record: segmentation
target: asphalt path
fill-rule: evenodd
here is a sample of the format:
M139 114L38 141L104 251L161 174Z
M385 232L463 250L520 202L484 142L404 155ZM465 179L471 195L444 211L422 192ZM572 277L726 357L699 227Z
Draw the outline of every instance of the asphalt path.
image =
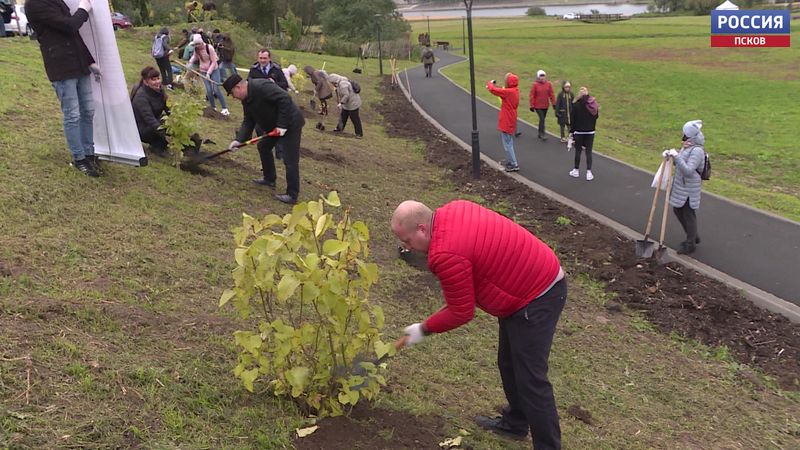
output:
M699 233L702 242L691 256L702 263L796 305L800 305L800 224L712 195L704 192L697 212ZM552 134L546 142L538 140L536 127L520 121L517 129L523 134L515 140L515 149L522 176L632 229L644 232L653 194L653 174L601 155L603 139L603 114L601 109L593 155L593 181L585 181L585 157L581 158L581 178L571 178L567 173L572 169L574 154ZM471 143L471 110L469 93L449 80L438 72L442 67L462 61L461 57L437 51L433 78L425 78L422 66L409 69L407 75L412 97L431 116L445 128L465 142ZM477 113L481 152L496 161L506 159L497 126L498 108L477 99ZM675 215L669 210L665 245L677 250L685 237ZM521 95L520 108L527 107L530 80L521 80ZM654 152L653 171L659 166L661 152ZM659 207L653 228L659 231L661 215ZM554 127L552 107L548 113L548 127ZM485 80L476 81L476 90L485 89ZM664 148L675 146L674 142L664 143ZM676 132L680 132L682 124L676 124ZM547 131L558 133L558 128ZM406 73L401 80L406 83Z

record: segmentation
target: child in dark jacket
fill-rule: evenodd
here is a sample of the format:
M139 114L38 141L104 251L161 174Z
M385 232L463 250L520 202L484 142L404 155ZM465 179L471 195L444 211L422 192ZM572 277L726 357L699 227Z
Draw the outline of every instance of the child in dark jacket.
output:
M571 124L572 104L574 100L574 95L571 91L571 85L569 81L564 81L561 92L557 98L555 107L556 109L556 115L560 128L561 143L567 142L565 131L569 132Z

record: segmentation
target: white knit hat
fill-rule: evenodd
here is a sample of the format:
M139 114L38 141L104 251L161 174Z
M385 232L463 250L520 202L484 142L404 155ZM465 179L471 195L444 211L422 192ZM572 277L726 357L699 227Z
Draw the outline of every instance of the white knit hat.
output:
M545 71L540 69L540 70L537 71L537 77L546 76L546 75Z
M683 134L689 138L697 136L700 132L702 125L702 120L694 120L685 123L683 127Z

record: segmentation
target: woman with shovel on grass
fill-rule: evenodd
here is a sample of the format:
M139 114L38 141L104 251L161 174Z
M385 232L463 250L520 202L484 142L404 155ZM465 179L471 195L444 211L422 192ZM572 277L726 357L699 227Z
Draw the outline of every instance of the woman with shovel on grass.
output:
M702 120L694 120L684 124L681 150L670 149L663 152L663 156L667 158L671 156L674 163L675 171L669 202L673 210L686 234L686 240L682 242L678 251L679 254L691 254L696 250L696 246L700 241L697 230L697 224L696 211L699 207L701 194L702 180L699 172L705 164L704 136L701 130Z

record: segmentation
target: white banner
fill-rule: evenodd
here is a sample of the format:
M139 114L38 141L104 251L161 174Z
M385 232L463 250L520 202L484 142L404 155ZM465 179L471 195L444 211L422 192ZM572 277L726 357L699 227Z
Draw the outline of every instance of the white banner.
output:
M135 165L146 165L147 161L137 129L128 90L123 71L112 23L109 5L105 0L94 0L89 15L89 19L79 30L82 38L100 68L102 74L99 84L92 76L92 89L95 106L94 127L95 152L100 158ZM64 0L72 13L76 12L79 0Z

